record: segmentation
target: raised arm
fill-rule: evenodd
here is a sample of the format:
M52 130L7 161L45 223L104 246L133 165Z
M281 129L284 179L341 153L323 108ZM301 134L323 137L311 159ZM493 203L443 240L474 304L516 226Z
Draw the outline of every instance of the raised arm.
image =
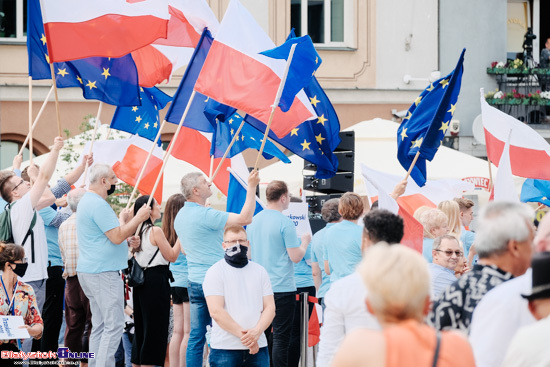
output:
M36 208L40 200L55 169L59 153L63 146L63 139L60 137L56 137L52 149L44 163L39 171L36 181L32 187L30 191L31 204L33 208Z
M64 178L67 182L69 185L73 185L80 177L84 172L86 165L87 162L89 168L93 163L93 153L88 154L90 155L84 155L81 164L77 166L74 170L67 174Z
M233 213L229 213L227 221L226 226L237 225L245 226L251 223L254 214L256 202L255 200L256 196L256 189L259 183L259 175L258 171L254 170L250 174L248 178L248 183L246 199L243 208L239 214Z

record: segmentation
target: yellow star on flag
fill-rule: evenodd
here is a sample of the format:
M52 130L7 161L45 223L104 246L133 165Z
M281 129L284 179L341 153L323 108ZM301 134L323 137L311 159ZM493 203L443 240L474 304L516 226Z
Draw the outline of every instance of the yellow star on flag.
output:
M322 141L326 139L322 137L321 133L317 136L316 137L316 141L320 144L322 144Z
M61 69L59 68L58 67L58 72L57 74L62 76L63 78L64 76L69 74L66 70L66 68Z
M316 96L313 97L310 97L310 101L313 106L316 107L317 107L317 103L321 102L316 98Z
M232 118L228 120L229 124L231 125L233 121L233 119Z
M412 144L411 148L420 147L421 147L423 139L424 138L420 138L414 141L412 141Z
M141 86L140 88L140 92L144 92L143 88Z
M105 79L109 78L107 77L112 75L109 72L109 68L103 68L103 73L100 74L102 75L106 78Z
M303 150L303 151L307 149L308 150L310 150L310 147L309 147L311 143L308 143L304 138L304 142L302 143L301 143Z
M45 53L45 57L48 64L50 63L50 60L48 55L46 54Z
M148 129L149 125L148 121L146 124L145 122L144 128L147 129Z
M442 125L440 129L438 130L442 130L445 135L448 129L449 129L449 125L450 121L448 122L442 122Z
M132 112L137 112L138 108L137 106L133 106L132 108Z
M243 135L241 135L241 141L244 141L245 140L245 136Z
M155 110L158 110L157 106L155 104L154 106Z
M400 135L402 140L403 141L405 137L409 137L406 134L407 128L404 128L401 133Z
M417 107L420 102L421 102L422 98L421 96L418 96L415 100L414 102Z
M234 129L231 129L230 132L231 135L234 135Z
M450 111L449 109L447 112L451 112L452 116L454 116L454 113L456 109L456 105L452 104L451 105Z
M543 197L542 199L543 201L548 200L547 197Z
M44 34L42 34L40 40L42 41L43 45L46 45L47 40Z
M317 56L315 60L316 64L318 63L318 58Z
M410 119L410 118L412 115L410 111L408 111L408 115L406 117L405 116L403 120L405 120Z
M442 84L443 89L448 85L449 81L450 80L444 79L441 81L440 82L441 86Z
M324 114L322 114L322 115L318 117L318 122L317 120L318 125L320 122L324 127L324 123L327 121L329 120L325 118L324 119Z
M158 127L158 123L156 121L153 125L154 128L157 128Z
M96 84L96 81L92 82L93 81L90 81L85 85L90 88L91 91L93 88L97 88L95 84Z
M297 136L298 134L297 135L299 128L295 128L291 130L291 136L295 136L293 135Z
M433 84L431 82L430 85L427 89L427 91L432 91L434 88Z
M77 80L81 83L79 84L83 84L83 82L80 76L75 77L77 78Z
M141 116L137 116L135 120L136 122L140 123L142 119Z

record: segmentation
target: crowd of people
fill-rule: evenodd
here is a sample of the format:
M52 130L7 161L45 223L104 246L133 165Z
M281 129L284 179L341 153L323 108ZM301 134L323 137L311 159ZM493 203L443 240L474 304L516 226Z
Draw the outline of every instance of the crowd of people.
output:
M296 296L304 292L316 297L322 311L320 340L315 366L549 366L550 308L550 215L535 223L533 210L524 203L491 202L479 210L475 233L471 230L474 202L463 197L439 203L437 208L419 207L413 215L425 228L421 253L401 244L406 229L402 217L367 203L357 193L347 193L325 202L320 213L327 226L313 235L297 235L295 224L284 213L292 199L285 181L272 181L266 187L266 208L254 216L259 173L250 172L245 203L240 213L230 213L209 207L211 184L201 172L187 173L181 180L181 193L169 197L162 215L160 203L145 194L117 215L107 200L119 182L112 168L86 155L80 165L52 186L48 186L64 141L58 137L41 168L33 164L21 171L21 155L14 158L14 171L0 171L0 191L11 226L11 240L0 244L0 315L21 316L30 339L0 340L0 351L57 352L64 314L63 346L73 354L57 362L95 366L299 366L302 317ZM88 166L89 187L72 188ZM405 193L405 180L391 192L394 199ZM17 354L2 355L1 364L16 363ZM315 305L309 302L310 316Z

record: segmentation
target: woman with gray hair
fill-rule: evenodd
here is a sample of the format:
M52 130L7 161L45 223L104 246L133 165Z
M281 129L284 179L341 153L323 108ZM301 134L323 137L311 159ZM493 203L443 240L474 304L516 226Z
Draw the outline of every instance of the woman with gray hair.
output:
M365 302L368 311L374 315L382 326L382 330L359 329L347 335L335 357L332 366L339 367L356 367L360 366L379 367L415 366L462 367L475 366L472 350L466 338L457 332L438 332L423 322L430 308L430 279L427 265L422 256L415 251L402 245L387 246L380 244L370 248L359 266L358 270L368 291L368 296Z

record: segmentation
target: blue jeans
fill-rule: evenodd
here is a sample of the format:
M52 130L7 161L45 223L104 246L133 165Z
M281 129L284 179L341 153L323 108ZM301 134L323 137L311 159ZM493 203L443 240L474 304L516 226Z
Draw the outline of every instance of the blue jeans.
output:
M209 357L209 363L211 367L265 367L269 366L269 355L267 346L259 349L259 352L255 354L250 354L248 350L233 350L211 349Z
M188 290L190 305L190 323L191 329L187 348L186 363L188 367L202 367L204 345L206 341L206 337L205 337L207 325L211 325L211 318L209 313L201 284L189 282Z

